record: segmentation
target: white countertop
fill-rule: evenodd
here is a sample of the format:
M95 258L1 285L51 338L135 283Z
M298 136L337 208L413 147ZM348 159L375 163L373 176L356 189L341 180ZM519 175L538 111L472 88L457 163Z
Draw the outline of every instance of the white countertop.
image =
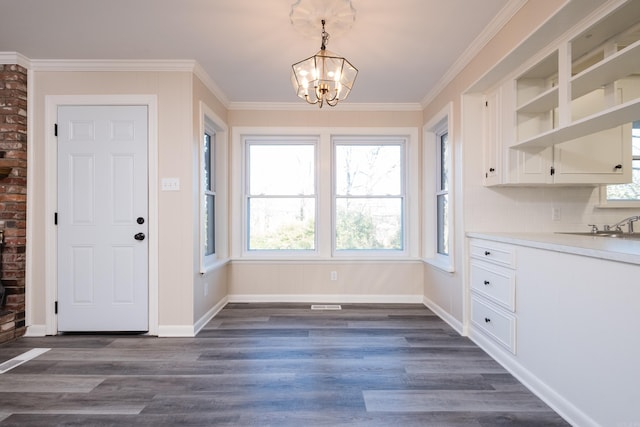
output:
M623 239L565 234L549 232L545 233L526 233L470 232L466 235L471 238L477 238L506 243L553 251L573 254L608 260L640 265L640 240Z

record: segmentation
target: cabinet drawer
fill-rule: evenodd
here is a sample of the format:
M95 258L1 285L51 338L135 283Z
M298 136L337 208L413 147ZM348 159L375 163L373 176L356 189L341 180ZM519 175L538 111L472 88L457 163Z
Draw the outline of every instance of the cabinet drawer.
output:
M498 242L471 240L470 245L470 256L474 258L480 259L500 265L503 265L512 268L516 268L516 259L515 248L509 245L505 245Z
M470 276L470 280L471 290L484 296L497 304L514 312L515 310L515 271L499 266L498 266L475 260L471 261Z
M471 306L471 322L480 330L492 338L501 345L505 347L514 354L516 353L516 317L501 309L483 301L477 297L472 297Z

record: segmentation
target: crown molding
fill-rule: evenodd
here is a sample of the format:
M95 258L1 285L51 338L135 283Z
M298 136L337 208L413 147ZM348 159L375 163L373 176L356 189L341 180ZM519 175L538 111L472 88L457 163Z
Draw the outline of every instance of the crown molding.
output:
M31 62L28 58L21 54L16 52L0 52L0 64L16 64L22 66L23 68L30 69L31 67Z
M510 0L500 11L483 31L475 39L442 77L439 81L423 99L421 105L424 109L443 90L471 61L504 26L529 0Z
M329 111L383 111L387 112L392 111L422 111L423 107L418 103L340 103L335 108L329 107L321 109L317 106L308 104L302 101L298 102L233 102L229 104L228 109L238 111L242 110L269 111Z
M31 69L35 71L65 71L72 72L76 71L87 72L95 71L112 72L129 72L134 71L157 72L193 72L203 83L220 101L227 109L230 103L226 95L198 62L194 60L30 60Z
M227 109L231 109L230 108L231 103L228 97L215 81L211 77L199 63L195 61L194 73L202 82Z
M196 61L192 60L87 60L31 59L31 70L36 71L123 71L180 71L193 72L196 66Z

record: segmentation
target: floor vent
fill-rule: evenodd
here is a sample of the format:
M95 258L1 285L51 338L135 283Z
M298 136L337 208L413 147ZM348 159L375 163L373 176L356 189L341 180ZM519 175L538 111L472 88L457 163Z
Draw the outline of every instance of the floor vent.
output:
M311 305L311 310L342 310L341 305L333 304L335 305Z
M49 348L35 348L0 364L0 374L5 373L14 368L50 350Z

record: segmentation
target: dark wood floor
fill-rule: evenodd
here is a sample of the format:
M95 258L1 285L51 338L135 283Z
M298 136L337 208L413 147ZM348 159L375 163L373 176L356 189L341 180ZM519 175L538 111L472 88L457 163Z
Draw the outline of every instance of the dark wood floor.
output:
M0 363L33 348L47 347L51 350L26 363L0 375L0 425L31 426L71 425L76 426L132 425L139 426L209 425L256 426L566 426L563 420L468 339L461 336L422 305L343 305L342 311L311 311L308 304L230 304L195 338L159 338L136 336L70 335L41 338L23 338L0 347Z

